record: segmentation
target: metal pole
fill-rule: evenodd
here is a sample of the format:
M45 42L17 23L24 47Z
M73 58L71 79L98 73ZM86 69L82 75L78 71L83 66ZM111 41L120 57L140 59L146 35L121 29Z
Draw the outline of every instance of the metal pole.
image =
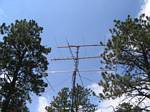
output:
M75 62L75 66L74 71L72 77L72 83L73 81L72 86L72 112L76 111L77 112L78 109L76 108L78 108L76 102L77 104L76 99L76 77L78 69L79 61L78 57L79 55L79 47L77 47L76 55ZM74 109L75 107L75 111Z

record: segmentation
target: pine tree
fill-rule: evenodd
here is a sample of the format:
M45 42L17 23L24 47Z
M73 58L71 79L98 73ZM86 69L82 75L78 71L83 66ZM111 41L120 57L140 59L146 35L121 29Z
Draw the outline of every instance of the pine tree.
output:
M50 106L47 106L46 108L47 112L95 112L96 110L96 105L95 105L90 102L90 98L92 94L92 91L89 89L83 87L79 85L78 84L75 88L75 90L73 94L73 90L69 90L69 88L63 88L58 94L58 96L54 97L52 103L51 101ZM72 103L72 96L74 96L75 99ZM72 111L72 107L73 105L73 109Z
M143 104L145 99L146 100L150 101L150 17L148 17L143 14L138 18L131 18L129 15L128 18L124 21L116 20L114 21L115 23L114 27L110 31L112 35L112 38L108 40L108 42L104 51L102 55L103 58L102 63L104 63L106 68L111 70L115 72L103 72L102 75L102 79L100 82L100 86L104 87L103 93L99 94L102 99L107 99L112 98L114 99L123 95L127 96L132 99L138 99L137 102L138 105ZM147 105L144 110L148 109Z
M142 109L138 106L134 106L128 103L121 103L123 104L119 104L119 108L118 106L115 112L142 112Z
M0 90L0 99L2 112L27 112L29 111L27 107L26 106L26 101L27 101L31 102L31 98L30 93L34 93L39 96L41 92L44 92L45 88L46 86L47 88L47 83L45 83L43 79L47 74L43 75L48 68L48 62L46 56L50 51L50 48L47 48L42 45L41 44L41 39L40 35L42 32L43 28L39 26L38 25L34 20L26 21L28 20L22 20L18 21L18 19L16 22L11 24L7 26L5 23L1 25L0 30L1 33L3 37L3 41L0 42L0 81L1 85Z

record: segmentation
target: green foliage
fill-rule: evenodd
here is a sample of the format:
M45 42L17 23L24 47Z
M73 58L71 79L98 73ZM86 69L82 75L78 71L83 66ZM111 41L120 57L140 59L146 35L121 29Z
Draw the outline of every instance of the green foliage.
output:
M115 112L142 112L142 109L140 107L131 105L132 104L126 103L122 103L122 105L121 103Z
M60 112L69 112L70 108L71 110L70 106L71 108L71 103L70 98L68 101L69 96L70 92L69 94L69 89L67 88L63 88L58 94L58 96L53 98L53 101L51 102L49 107L46 107L47 112L55 112L57 110Z
M104 51L102 54L103 59L102 63L106 64L104 68L111 70L116 70L111 72L110 71L102 73L102 79L100 82L100 86L104 87L103 93L99 94L102 99L106 99L119 97L123 95L126 95L132 98L138 98L138 104L142 103L144 99L150 100L150 17L148 17L143 14L138 18L131 18L129 15L128 18L124 21L117 20L113 21L115 22L114 28L110 30L112 37L108 42Z
M95 112L96 108L96 105L95 105L91 103L89 98L92 94L92 91L89 89L83 87L79 85L77 85L74 92L72 91L74 90L69 90L69 88L63 88L58 94L58 96L54 97L53 100L50 104L50 106L46 107L47 112L79 112L77 111L84 112ZM72 98L74 95L74 102L72 102ZM72 109L73 106L73 111Z
M0 100L1 104L2 112L28 112L28 110L26 106L26 101L30 101L31 103L30 93L35 93L36 95L40 95L40 93L44 91L47 86L43 79L46 75L43 75L47 69L48 62L46 56L50 51L50 48L47 48L42 45L41 44L41 40L40 33L42 33L43 28L38 26L38 24L33 20L28 21L26 20L22 20L18 21L18 20L13 24L6 26L6 24L2 24L0 28L0 31L3 36L3 41L0 42L0 53L1 51L0 60L0 78L1 82L0 93Z

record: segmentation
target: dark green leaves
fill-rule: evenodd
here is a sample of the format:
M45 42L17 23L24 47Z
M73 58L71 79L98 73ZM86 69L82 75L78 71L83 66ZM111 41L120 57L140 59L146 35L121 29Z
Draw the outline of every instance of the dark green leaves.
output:
M50 106L46 107L47 112L56 112L54 111L63 112L76 112L80 111L85 112L95 112L96 108L96 105L95 105L90 102L90 98L92 94L92 91L89 89L83 87L79 85L77 85L74 92L72 91L74 90L69 90L69 88L63 88L58 94L58 96L54 97L53 101L50 104ZM72 97L74 97L75 98L73 102L72 101ZM72 109L73 107L73 111Z
M123 103L119 105L119 108L118 106L115 112L144 112L142 111L143 109L138 106L134 106L128 103Z
M115 20L114 23L114 27L110 31L112 35L112 39L108 40L107 45L103 53L101 54L103 58L103 61L102 61L105 65L104 69L108 69L108 67L110 71L104 72L102 74L102 79L100 82L100 86L104 87L103 93L100 94L100 95L102 99L109 98L116 98L125 95L132 98L139 98L144 97L149 100L150 100L150 51L150 18L146 16L144 14L137 18L131 18L129 15L125 21Z
M2 103L2 112L10 112L10 110L14 108L15 110L13 111L20 111L24 109L28 110L27 109L26 105L26 101L31 101L30 97L30 93L34 93L38 95L42 92L44 92L45 88L47 85L43 80L43 72L44 74L47 69L48 63L46 56L50 51L50 48L47 48L42 45L41 44L41 39L40 35L42 32L43 28L39 26L38 25L34 20L30 20L28 21L24 19L25 20L18 20L10 25L6 26L6 24L2 24L1 28L0 26L0 31L3 36L4 34L3 40L0 44L0 50L1 54L0 59L0 71L2 78L4 81L0 90L0 93L2 97L1 101ZM21 104L23 105L18 105Z

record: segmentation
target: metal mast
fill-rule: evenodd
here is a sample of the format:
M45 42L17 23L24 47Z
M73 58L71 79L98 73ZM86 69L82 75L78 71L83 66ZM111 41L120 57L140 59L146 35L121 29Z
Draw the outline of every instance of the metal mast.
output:
M76 82L77 72L79 75L80 79L82 83L83 86L83 84L79 70L79 60L88 59L100 58L100 56L95 56L89 57L91 56L83 57L79 57L79 52L81 47L94 47L103 46L101 45L96 44L90 45L70 45L68 41L67 42L67 46L61 46L57 48L69 48L70 53L72 57L64 58L55 58L51 60L54 61L61 61L65 60L63 61L69 60L73 60L74 62L74 68L72 76L72 92L73 90L72 97L72 104L71 108L72 112L76 112L78 111L73 109L76 107L76 100L75 96L76 98L76 94L75 91L76 93L75 87L76 89ZM74 55L71 48L75 48L76 49L75 56ZM88 71L87 69L85 72ZM100 70L95 70L98 71Z

